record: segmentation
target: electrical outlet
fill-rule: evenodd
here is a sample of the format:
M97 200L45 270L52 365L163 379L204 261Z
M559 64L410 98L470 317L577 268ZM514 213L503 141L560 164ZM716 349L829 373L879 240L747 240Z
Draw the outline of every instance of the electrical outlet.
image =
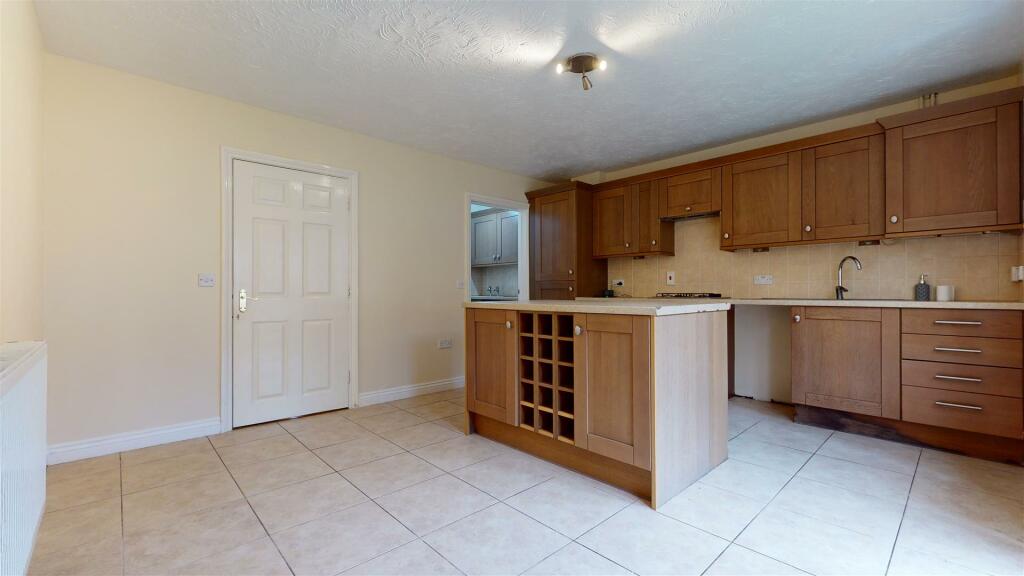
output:
M611 286L614 288L619 288L624 287L624 280L622 279L613 279L611 282Z
M1011 281L1016 282L1024 281L1024 266L1011 266Z
M753 278L753 285L773 285L773 275L755 275Z
M447 349L452 348L453 344L452 338L446 338L438 340L438 349Z
M676 285L676 275L675 271L666 271L666 285Z

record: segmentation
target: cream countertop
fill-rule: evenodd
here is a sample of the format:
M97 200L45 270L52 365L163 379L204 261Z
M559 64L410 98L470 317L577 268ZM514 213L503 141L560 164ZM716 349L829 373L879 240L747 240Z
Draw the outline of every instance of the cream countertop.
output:
M774 306L817 306L840 307L914 308L945 309L980 309L1003 310L1024 310L1024 302L964 301L943 302L933 301L891 300L867 300L851 299L847 300L782 298L748 299L717 298L713 299L678 299L688 303L697 304L721 302L737 305ZM620 298L624 300L647 303L658 303L675 299L657 298ZM595 301L608 300L603 298L581 298L576 301Z
M575 300L535 300L504 302L482 301L465 302L463 307L481 309L516 310L542 312L558 312L631 315L665 316L729 310L730 303L721 299L683 300L658 299L602 298L584 298Z

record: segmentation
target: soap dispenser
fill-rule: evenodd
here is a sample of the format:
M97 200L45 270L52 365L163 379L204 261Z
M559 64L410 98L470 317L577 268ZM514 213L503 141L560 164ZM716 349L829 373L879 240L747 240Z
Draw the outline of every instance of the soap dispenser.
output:
M926 281L927 274L921 274L919 281L914 288L914 301L930 301L931 287Z

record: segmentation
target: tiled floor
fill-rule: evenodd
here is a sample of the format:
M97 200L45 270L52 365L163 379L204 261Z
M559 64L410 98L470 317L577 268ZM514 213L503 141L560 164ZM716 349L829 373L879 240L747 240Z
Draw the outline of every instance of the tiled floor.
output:
M784 408L741 399L730 401L730 459L657 512L623 492L484 439L461 434L461 390L365 408L252 427L221 435L56 466L49 470L47 507L31 570L32 574L417 574L1023 574L1024 570L1024 469L794 424Z

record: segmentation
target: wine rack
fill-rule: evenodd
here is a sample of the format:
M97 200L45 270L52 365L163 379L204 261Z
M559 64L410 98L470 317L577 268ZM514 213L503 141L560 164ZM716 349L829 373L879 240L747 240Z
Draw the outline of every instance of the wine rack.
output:
M572 314L519 312L519 382L518 393L519 427L570 444L575 444L575 407L574 362L577 356L574 346L574 323Z

